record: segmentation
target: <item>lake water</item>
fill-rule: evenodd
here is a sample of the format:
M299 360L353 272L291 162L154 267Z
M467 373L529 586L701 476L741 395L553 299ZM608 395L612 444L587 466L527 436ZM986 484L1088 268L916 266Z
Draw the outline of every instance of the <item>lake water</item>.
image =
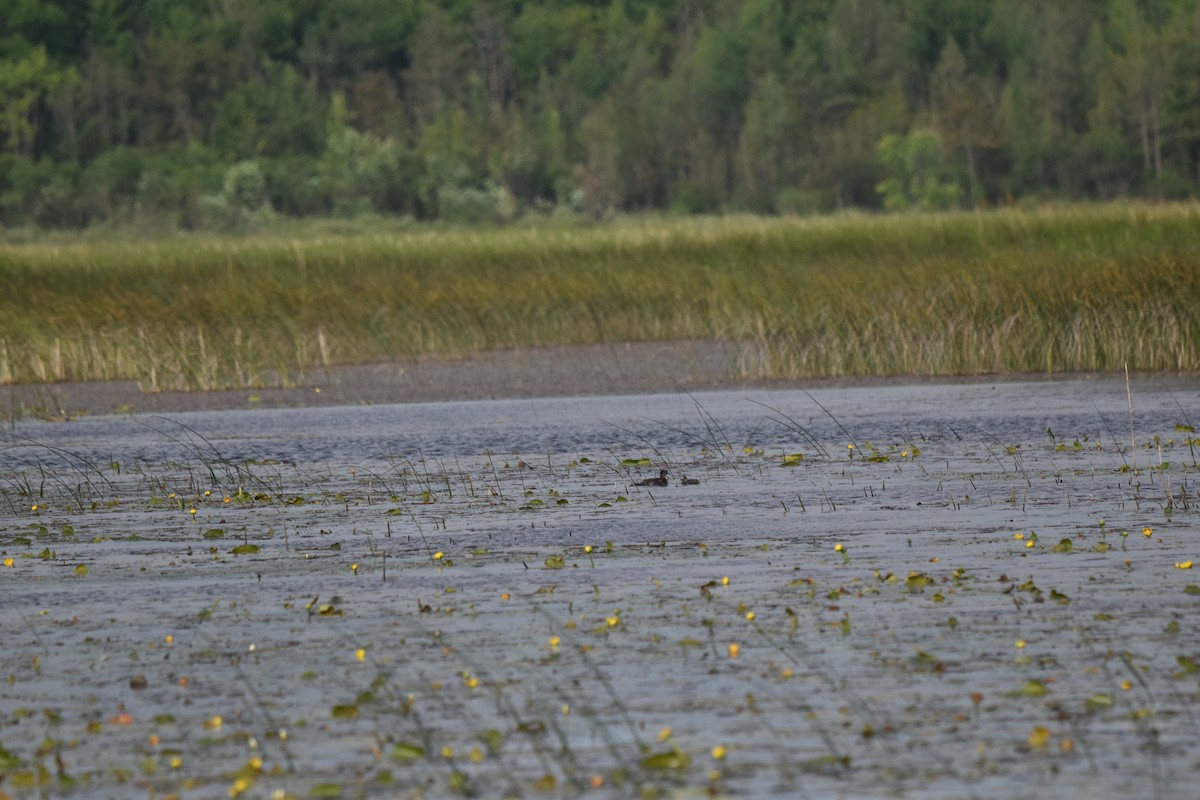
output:
M4 636L0 742L11 758L0 791L103 798L127 793L270 796L623 795L645 792L794 797L1182 796L1200 759L1196 571L1195 450L1186 427L1200 417L1200 385L1144 378L1131 385L1109 380L706 393L88 417L62 424L20 420L0 440L0 538ZM667 488L635 485L668 468Z

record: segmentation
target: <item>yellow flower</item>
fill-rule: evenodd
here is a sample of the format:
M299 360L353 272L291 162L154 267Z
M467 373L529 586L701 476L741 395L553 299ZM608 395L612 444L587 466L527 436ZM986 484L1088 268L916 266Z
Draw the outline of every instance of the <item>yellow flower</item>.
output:
M1024 649L1026 646L1026 641L1022 639L1017 639L1014 645L1019 649Z
M433 559L436 560L440 560L444 557L444 553L440 551L438 551L433 555Z
M1017 532L1019 533L1015 533L1013 538L1016 540L1022 540L1026 537L1023 533Z
M658 742L664 742L670 738L673 732L672 726L664 726L660 731L658 735Z
M1120 686L1123 691L1129 691L1132 687L1133 683L1127 679L1123 680Z
M836 552L840 553L844 551L844 546L840 543L836 544L834 548Z
M714 760L723 760L727 755L727 748L722 745L716 745L710 750L711 756Z
M364 662L366 659L366 652L365 648L358 648L355 652L355 659L360 662Z
M730 579L728 576L724 576L721 581L722 585L727 586L730 584Z
M747 611L744 618L748 621L753 621L755 618L755 612L751 611Z
M14 567L14 559L11 557L6 557L3 562L4 567Z
M1030 540L1028 542L1027 540L1025 545L1027 549L1032 549L1035 545L1034 541Z
M593 548L591 545L587 545L584 549L585 554L590 554L593 552Z
M1152 536L1154 531L1149 527L1144 527L1142 532L1144 536L1148 538Z
M557 650L560 644L561 640L559 636L556 635L549 638L549 645L552 650Z
M1193 561L1189 560L1188 561L1178 562L1175 563L1175 567L1179 569L1191 569L1193 566Z
M739 656L741 647L739 643L730 643L728 646L728 651L730 659L735 659Z

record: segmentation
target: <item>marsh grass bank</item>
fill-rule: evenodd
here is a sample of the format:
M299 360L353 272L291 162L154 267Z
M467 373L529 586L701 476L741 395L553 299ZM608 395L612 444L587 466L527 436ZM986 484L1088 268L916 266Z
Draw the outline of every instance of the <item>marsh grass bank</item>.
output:
M1200 206L1111 205L947 214L774 219L746 217L624 220L597 227L411 230L378 234L171 238L147 242L32 243L0 246L0 383L134 379L147 391L290 385L314 368L382 361L453 357L506 348L700 339L749 344L758 355L739 364L744 379L1028 372L1195 369L1200 361Z

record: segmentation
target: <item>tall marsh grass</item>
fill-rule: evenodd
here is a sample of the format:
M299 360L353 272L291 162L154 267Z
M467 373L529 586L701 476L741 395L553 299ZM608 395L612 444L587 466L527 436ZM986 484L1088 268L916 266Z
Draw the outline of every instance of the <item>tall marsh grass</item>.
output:
M290 384L315 367L383 360L460 356L490 349L649 340L712 339L753 343L760 356L744 377L914 375L1113 370L1188 370L1200 368L1200 206L1113 205L945 214L768 219L744 217L624 220L601 226L410 231L345 235L182 236L145 242L44 242L0 246L0 383L134 378L149 390Z

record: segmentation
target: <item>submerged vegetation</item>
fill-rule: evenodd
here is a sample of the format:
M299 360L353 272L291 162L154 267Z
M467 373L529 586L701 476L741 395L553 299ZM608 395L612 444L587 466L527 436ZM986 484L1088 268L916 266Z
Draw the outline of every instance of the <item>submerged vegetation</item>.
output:
M1014 372L1196 369L1200 364L1200 207L1196 206L1110 206L874 217L629 219L604 226L488 229L402 229L248 237L180 236L145 242L76 241L0 246L0 383L136 378L148 391L295 384L311 368L386 360L460 356L492 349L650 340L714 339L748 344L742 378L787 378L858 375L943 375Z

